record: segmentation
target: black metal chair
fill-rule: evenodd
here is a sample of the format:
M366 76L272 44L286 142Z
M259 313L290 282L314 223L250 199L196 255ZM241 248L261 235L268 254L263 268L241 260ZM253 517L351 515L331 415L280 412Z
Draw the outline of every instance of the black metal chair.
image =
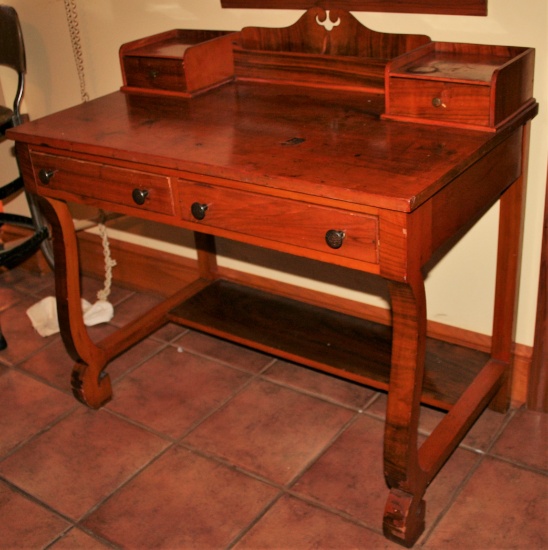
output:
M12 109L6 106L0 106L0 140L5 139L5 132L9 129L22 123L27 117L21 114L20 108L25 86L26 63L25 48L20 23L16 10L12 6L0 5L0 65L6 66L17 72L18 82ZM0 252L0 267L11 268L30 256L41 247L48 263L53 267L53 255L47 225L33 196L26 195L31 217L0 212L0 226L7 224L31 230L30 236L1 245ZM24 186L20 175L14 180L0 187L0 201L20 191ZM0 329L0 350L7 348L7 343Z

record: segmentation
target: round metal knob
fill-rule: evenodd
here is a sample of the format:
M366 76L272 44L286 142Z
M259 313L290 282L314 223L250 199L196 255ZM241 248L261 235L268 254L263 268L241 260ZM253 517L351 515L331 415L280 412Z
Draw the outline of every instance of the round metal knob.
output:
M197 202L196 202L191 205L191 212L194 218L198 220L202 220L205 218L206 212L208 208L208 205Z
M41 182L45 185L49 184L50 180L52 179L56 172L56 170L48 169L41 169L38 174L38 176Z
M343 243L344 239L346 235L344 231L337 230L331 229L326 232L325 238L326 242L330 248L337 249L341 247Z
M138 205L142 205L146 202L145 201L149 194L149 191L145 189L139 189L137 188L133 190L132 195L133 201Z
M432 105L437 108L441 107L445 107L445 106L442 99L438 97L436 97L432 99Z

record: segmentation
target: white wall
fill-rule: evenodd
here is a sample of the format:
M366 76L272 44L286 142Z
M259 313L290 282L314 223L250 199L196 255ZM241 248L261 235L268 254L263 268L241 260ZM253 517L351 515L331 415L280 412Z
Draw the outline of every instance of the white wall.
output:
M535 95L540 104L540 115L533 121L531 153L518 318L517 341L529 346L533 343L548 147L548 58L548 2L544 0L489 0L489 15L485 17L469 17L367 13L355 14L366 26L379 31L428 34L433 40L499 44L534 47L536 51ZM292 24L302 12L283 10L223 10L218 0L77 0L88 93L93 98L116 90L121 83L117 48L124 42L172 28L198 28L236 30L248 25L285 26ZM429 275L427 281L429 319L487 334L491 333L496 231L498 212L495 207L481 221ZM25 99L27 111L35 118L80 102L80 88L74 64L62 0L12 0L7 2L18 10L27 46L28 82ZM373 303L382 303L376 298L364 297L343 289L320 287ZM14 163L3 148L2 166ZM312 281L297 279L298 284L315 285ZM289 275L274 274L289 280Z

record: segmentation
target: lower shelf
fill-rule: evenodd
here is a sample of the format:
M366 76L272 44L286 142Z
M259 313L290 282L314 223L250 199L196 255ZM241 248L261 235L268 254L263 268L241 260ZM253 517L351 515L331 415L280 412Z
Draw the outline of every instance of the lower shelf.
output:
M169 312L169 320L193 328L320 370L382 390L388 390L391 353L391 327L375 323L224 280L217 280ZM489 354L428 338L427 343L426 370L422 403L448 410L454 404L489 359Z

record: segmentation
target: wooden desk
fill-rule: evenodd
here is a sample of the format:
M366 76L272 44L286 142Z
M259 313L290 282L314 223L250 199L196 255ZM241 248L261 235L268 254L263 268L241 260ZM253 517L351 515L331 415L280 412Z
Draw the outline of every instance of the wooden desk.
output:
M170 320L388 392L384 456L385 476L390 489L384 516L384 534L409 547L424 529L424 494L427 486L488 403L502 410L507 406L529 120L538 108L532 100L496 128L489 131L401 121L379 116L385 112L384 91L332 89L237 79L191 98L117 92L24 125L11 132L28 191L40 197L52 225L55 247L57 301L63 340L76 362L71 381L77 399L98 409L111 398L111 384L105 368L110 360ZM91 342L81 318L77 243L66 201L82 203L195 231L200 272L194 283L98 344ZM492 354L488 355L426 339L425 271L499 199L501 209ZM393 326L386 327L218 276L214 242L216 236L381 276L387 281L391 299ZM417 451L417 429L421 402L449 411L443 420Z

